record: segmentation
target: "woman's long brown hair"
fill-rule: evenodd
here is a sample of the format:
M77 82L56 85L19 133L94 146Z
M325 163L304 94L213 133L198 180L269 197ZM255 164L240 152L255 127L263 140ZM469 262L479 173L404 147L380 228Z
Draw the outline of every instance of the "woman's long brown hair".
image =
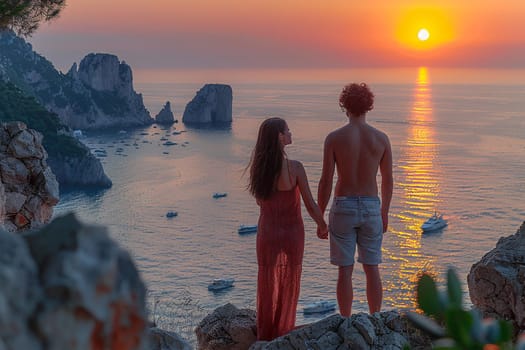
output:
M249 192L257 199L267 199L274 192L279 174L282 168L282 164L284 156L279 137L279 133L284 133L286 128L286 122L281 118L273 117L265 120L261 125L259 129L257 141L253 152L249 166L250 172L250 179L248 187Z

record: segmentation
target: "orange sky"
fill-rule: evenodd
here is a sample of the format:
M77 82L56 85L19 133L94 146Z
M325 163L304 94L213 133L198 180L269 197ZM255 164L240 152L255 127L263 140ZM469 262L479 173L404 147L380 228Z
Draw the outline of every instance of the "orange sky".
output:
M108 52L116 54L136 68L326 68L424 66L449 67L495 67L502 68L525 67L525 0L468 0L413 1L375 0L371 1L335 0L273 0L257 1L235 0L152 0L148 1L122 0L69 0L59 19L43 26L30 40L36 49L63 70L90 52ZM430 32L430 39L424 43L417 40L417 29L425 26Z

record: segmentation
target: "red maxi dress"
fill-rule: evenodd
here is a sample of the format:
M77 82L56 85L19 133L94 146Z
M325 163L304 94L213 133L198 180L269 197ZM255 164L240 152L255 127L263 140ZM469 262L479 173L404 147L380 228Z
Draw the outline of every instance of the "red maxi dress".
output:
M299 189L297 185L292 189L287 191L276 191L268 199L260 201L260 211L256 247L258 264L257 297L257 336L259 340L271 340L287 333L295 328L296 310L299 296L305 233L301 212L301 199Z

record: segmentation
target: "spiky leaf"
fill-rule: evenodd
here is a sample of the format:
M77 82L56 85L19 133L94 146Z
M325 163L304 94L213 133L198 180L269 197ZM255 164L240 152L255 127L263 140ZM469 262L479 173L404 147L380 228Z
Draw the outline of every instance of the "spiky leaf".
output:
M452 306L458 308L462 308L462 293L461 284L454 270L450 268L447 272L447 288L449 301Z
M442 316L442 309L440 305L440 299L438 291L435 283L432 277L428 274L424 273L420 278L418 282L417 291L417 299L419 307L424 311L427 315L435 317L439 320Z

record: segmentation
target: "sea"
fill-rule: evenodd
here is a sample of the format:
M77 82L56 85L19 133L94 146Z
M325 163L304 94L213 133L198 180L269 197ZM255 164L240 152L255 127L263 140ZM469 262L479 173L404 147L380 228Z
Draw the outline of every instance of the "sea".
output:
M150 316L161 328L176 331L194 344L193 328L210 312L227 302L241 308L255 309L257 268L255 246L256 234L238 235L239 225L257 223L259 208L246 190L248 178L245 173L261 122L269 116L283 117L288 122L293 141L286 149L288 156L303 163L315 199L321 171L323 140L330 131L348 123L338 104L338 96L344 84L351 82L367 82L375 95L375 107L367 116L368 123L388 134L392 145L394 185L388 228L383 240L383 262L380 266L384 290L383 310L416 308L415 287L418 276L425 271L436 277L439 287L444 288L447 268L453 268L462 282L465 306L471 306L466 281L470 268L497 244L498 239L515 233L525 219L525 70L436 69L417 67L398 69L311 70L201 70L146 70L134 72L134 89L142 94L146 106L153 117L168 100L178 122L170 126L153 125L129 130L84 131L82 141L99 155L107 174L114 186L106 191L64 191L54 211L54 217L73 211L82 222L106 226L110 236L130 252L147 287ZM337 268L329 263L329 242L317 238L315 224L303 207L306 236L300 297L297 313L297 325L314 322L330 314L307 316L302 313L303 306L318 300L335 300ZM182 124L183 109L205 82L230 84L233 89L233 123L217 128L196 128ZM354 292L353 313L368 311L363 268L357 264L354 273ZM444 230L422 234L420 225L435 212L443 214L449 225ZM215 278L235 278L234 287L220 292L208 292L207 285ZM211 196L216 192L227 192L226 197L216 199ZM177 211L177 217L166 218L167 211Z

